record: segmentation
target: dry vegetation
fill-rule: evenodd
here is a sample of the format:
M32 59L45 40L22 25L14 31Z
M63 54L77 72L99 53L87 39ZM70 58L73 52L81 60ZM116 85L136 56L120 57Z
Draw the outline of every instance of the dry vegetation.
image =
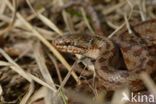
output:
M96 89L87 81L93 78L91 73L87 71L83 73L81 68L84 68L77 65L76 57L68 54L60 53L51 45L51 40L53 40L56 36L61 35L75 33L86 33L102 35L108 36L110 38L117 31L126 23L130 22L135 23L149 19L156 18L156 0L0 0L0 70L0 104L9 104L7 103L15 104L93 104L104 104L108 103L117 104L125 104L125 102L121 102L121 95L123 91L128 93L128 89L122 89L115 92L112 98L112 92L107 92L103 89ZM152 81L147 74L144 72L141 76L148 90L156 95L156 89L152 78ZM84 83L86 84L79 84Z

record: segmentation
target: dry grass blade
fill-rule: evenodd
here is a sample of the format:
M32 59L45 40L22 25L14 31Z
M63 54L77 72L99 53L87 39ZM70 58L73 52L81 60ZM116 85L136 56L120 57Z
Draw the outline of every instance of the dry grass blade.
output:
M132 34L133 33L130 26L129 21L128 21L126 13L124 13L124 17L125 21L128 31L129 34Z
M60 35L63 35L63 32L52 22L47 18L40 13L38 13L34 10L29 1L30 0L26 0L28 4L31 9L36 15L39 19L49 27L54 30L54 31Z
M64 10L63 9L62 13L64 21L70 33L74 33L74 27L72 21L71 20L73 19L71 19L69 14Z
M37 63L39 67L41 73L45 81L54 88L55 88L55 85L52 79L47 67L45 63L45 59L43 55L43 52L42 52L40 43L37 42L34 46L34 55Z
M26 79L30 82L32 82L32 80L26 72L13 60L8 54L3 51L4 50L0 48L0 52L12 65L9 67L11 68L20 75Z
M0 98L1 98L3 91L1 85L0 86Z
M32 82L31 81L28 92L26 93L22 99L21 98L20 104L27 104L27 103L29 100L31 96L34 91L34 83Z
M73 24L70 17L66 11L67 10L63 10L62 13L63 18L66 25L69 31L69 32L73 33L74 31ZM57 0L59 1L59 5L61 6L65 5L64 4L63 0Z
M24 70L18 64L16 64L16 62L13 59L11 59L11 57L8 56L2 49L0 49L0 52L13 65L9 67L18 73L17 73L29 81L29 82L32 83L32 80L26 72L24 72ZM27 95L24 96L21 102L21 104L25 104L28 100L33 92L33 87L32 86L30 86L30 90L28 91ZM31 85L32 85L32 84Z
M15 22L16 16L16 8L17 4L16 0L13 0L14 9L13 13L12 20L10 23L5 29L1 30L0 31L0 36L9 31L12 29Z
M147 73L144 72L140 74L140 76L142 80L146 86L147 88L150 92L151 93L155 95L156 97L156 85L155 84Z
M38 14L38 18L49 27L54 30L54 31L60 35L63 35L63 32L59 29L58 29L56 25L44 16L42 14Z
M42 85L43 86L44 86L50 89L54 92L56 92L56 89L52 87L51 86L40 79L29 73L29 76L36 82Z
M108 20L106 21L109 26L114 29L117 29L119 27L111 22L111 21Z
M110 38L115 35L115 33L119 31L120 29L124 27L125 23L124 23L120 26L113 32L107 37Z
M78 63L74 62L73 66L72 64L72 69L68 72L66 76L62 82L58 90L58 92L61 91L61 90L65 85L69 78L73 70L73 67L76 66L74 65Z
M120 29L124 27L125 23L128 27L129 34L130 33L131 33L130 29L131 30L129 27L129 22L127 21L131 18L133 11L133 5L131 8L130 14L129 12L128 18L124 12L124 14L122 13L124 16L125 22L121 25L113 32L107 37L110 38L114 35L116 35L114 34L120 30Z
M113 6L111 6L111 8L106 9L102 11L103 15L107 15L113 12L113 11L117 11L116 10L124 5L125 5L126 1L122 2L120 2L120 3Z
M68 70L69 72L71 69L71 68L70 66L67 62L62 56L49 42L37 31L33 28L31 24L26 21L18 12L17 15L17 16L24 25L31 31L32 31L33 35L39 39L42 43L50 49L50 51L54 53L54 54L61 62ZM79 79L76 74L72 71L72 73L71 73L74 78L77 82L78 83L80 83ZM14 9L8 0L7 0L7 4L10 8L11 10L15 10Z
M33 94L28 102L28 104L32 104L33 102L45 97L46 95L46 89L48 88L44 87L42 87Z
M95 33L92 28L88 20L85 12L83 8L81 6L81 10L83 18L87 26L91 33L95 35Z
M145 10L145 0L140 0L139 4L138 4L140 16L141 16L142 21L145 21L147 18L145 12L146 8Z
M61 74L59 70L58 65L56 60L52 55L48 54L49 57L52 61L56 69L56 70L60 84L62 83L62 79Z
M11 66L9 67L11 68L18 73L23 77L29 81L30 82L32 82L32 79L42 85L45 86L55 92L56 92L56 89L52 87L38 78L30 74L23 71L23 69L20 69L22 68L15 63L14 62L11 58L10 60L10 58L6 53L2 53L5 52L0 49L0 53L5 57L6 57L6 59L11 63L1 62L0 63L0 64L4 66L5 65L9 66L7 65Z
M0 61L0 66L11 66L11 64L7 62L3 61Z
M45 81L52 87L56 89L55 86L55 85L51 77L47 67L45 63L45 59L43 53L43 51L41 49L41 45L38 41L34 46L35 46L34 49L35 47L34 51L34 55L37 63L39 67L41 73ZM45 100L46 104L50 104L50 102L53 102L54 104L53 100L54 101L55 98L56 100L56 95L54 98L53 94L54 95L56 94L49 89L47 89L46 92L47 92L45 98Z
M6 8L5 0L1 0L0 7L0 14L4 14L3 13Z
M11 22L11 18L8 17L4 15L0 15L0 20L1 20L5 22L10 23Z
M28 95L25 95L21 102L21 104L25 104L25 102L27 102L33 91L33 86L32 82L33 84L32 79L41 84L42 85L46 86L47 87L53 91L56 92L56 90L52 87L50 86L46 83L37 78L32 75L25 72L24 71L21 67L17 64L16 63L12 58L11 60L11 57L6 54L2 49L0 49L0 53L12 64L10 67L12 69L20 75L29 81L31 84L30 88L27 94Z

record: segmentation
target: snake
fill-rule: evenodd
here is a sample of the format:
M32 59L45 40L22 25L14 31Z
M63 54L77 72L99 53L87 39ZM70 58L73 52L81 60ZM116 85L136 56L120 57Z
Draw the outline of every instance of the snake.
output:
M156 68L156 58L155 54L156 50L155 44L156 36L156 21L155 19L151 19L146 21L135 24L130 24L131 34L128 30L126 26L123 27L110 38L106 37L107 36L92 35L88 33L72 34L65 35L61 36L59 36L53 40L52 39L52 44L58 51L65 52L72 54L79 54L84 56L95 60L94 67L95 65L95 70L97 78L101 81L102 87L103 85L106 90L114 90L127 86L132 90L135 91L141 90L143 85L141 80L139 76L141 72L145 72L150 75L151 75L155 72Z

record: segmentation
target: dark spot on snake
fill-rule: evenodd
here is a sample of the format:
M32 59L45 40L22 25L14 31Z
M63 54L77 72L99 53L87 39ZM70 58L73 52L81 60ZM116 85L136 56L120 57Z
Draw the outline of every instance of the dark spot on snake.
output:
M105 61L107 60L103 57L102 57L97 61L100 63L104 62Z
M103 70L107 73L109 70L110 69L106 66L101 66L101 70Z
M140 56L143 50L142 49L138 49L140 50L136 50L134 53L134 56Z
M121 39L121 41L125 41L124 35L119 35L119 39Z
M113 59L114 58L116 57L111 57L108 59L108 64L110 65L112 63Z
M141 89L144 89L144 85L141 80L137 79L130 82L130 87L133 91L137 91Z
M132 61L128 59L130 58L126 58L124 59L126 64L130 64L131 62Z
M148 58L143 57L145 58L141 58L140 60L140 64L139 64L137 69L140 69L135 71L137 72L135 73L140 73L142 71L146 70L146 68L142 67L145 63L147 59Z
M136 75L137 74L141 74L139 73L142 72L146 70L145 68L140 68L139 70L135 70Z
M147 28L145 31L148 33L152 33L155 32L151 29Z
M107 55L111 52L109 51L107 51L103 53L103 56Z
M109 49L111 45L109 44L111 43L106 42L106 49Z
M126 47L122 48L122 51L127 52L130 50L130 47Z
M148 65L152 67L153 65L154 67L154 63L155 64L153 60L149 60L147 63Z

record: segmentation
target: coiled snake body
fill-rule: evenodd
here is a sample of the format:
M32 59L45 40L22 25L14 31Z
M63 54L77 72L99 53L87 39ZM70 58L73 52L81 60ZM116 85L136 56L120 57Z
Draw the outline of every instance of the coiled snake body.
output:
M153 74L156 69L156 58L154 52L156 52L155 44L156 36L156 20L149 20L130 27L133 33L129 34L127 29L125 28L122 29L117 33L110 39L101 36L84 34L74 35L67 35L61 36L55 39L52 43L59 51L66 52L74 54L79 54L95 59L95 65L97 77L98 78L102 81L102 85L108 90L114 90L117 88L123 87L123 86L127 85L133 90L138 90L142 88L142 84L140 84L139 73L144 71L145 72L149 74Z

